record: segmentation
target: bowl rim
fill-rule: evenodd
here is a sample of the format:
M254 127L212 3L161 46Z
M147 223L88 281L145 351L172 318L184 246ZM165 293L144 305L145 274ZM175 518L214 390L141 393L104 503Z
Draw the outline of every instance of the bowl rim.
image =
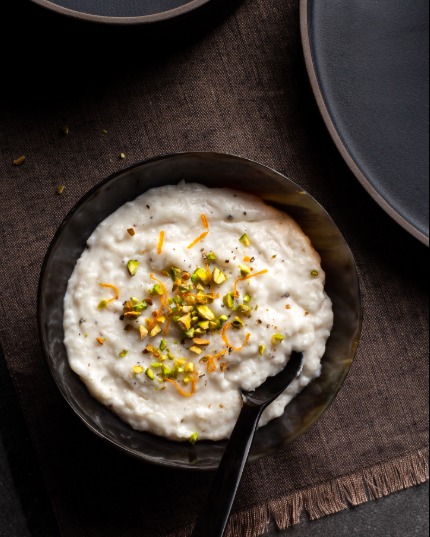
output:
M174 461L154 459L141 452L127 447L106 435L91 424L72 398L68 396L63 386L54 373L47 349L46 341L43 335L42 317L41 313L42 301L42 292L46 271L52 252L69 221L83 204L97 191L120 175L126 174L137 168L162 160L187 156L232 158L262 168L292 183L296 183L277 170L258 161L232 153L215 151L181 151L165 153L143 159L110 174L93 185L68 211L57 228L48 246L41 265L37 289L37 295L36 312L39 343L45 362L57 387L65 400L80 420L93 432L100 438L118 450L134 457L141 461L167 468L198 471L212 471L216 469L215 465L202 467L189 464L179 464ZM353 267L357 285L357 296L359 308L356 333L353 343L350 358L350 364L339 378L337 388L330 393L324 405L312 417L308 422L305 431L299 431L288 441L288 445L293 443L317 422L333 403L346 380L354 363L361 340L364 313L363 300L364 295L359 270L350 247L339 229L340 237L344 240L344 245L354 262ZM279 450L284 444L270 448L264 453L254 456L254 460L262 459ZM314 203L318 206L337 229L337 225L331 216L321 204L310 194L306 191Z
M67 16L78 20L109 25L146 25L168 21L184 15L188 15L193 11L217 0L191 0L179 7L166 10L149 15L125 16L116 16L98 15L75 10L61 6L49 0L30 0L34 3L42 7L58 14Z

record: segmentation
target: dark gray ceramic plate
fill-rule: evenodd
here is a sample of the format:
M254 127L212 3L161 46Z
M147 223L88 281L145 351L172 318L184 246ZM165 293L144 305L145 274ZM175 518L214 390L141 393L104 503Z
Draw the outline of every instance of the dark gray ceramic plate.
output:
M137 24L159 22L169 20L189 13L217 0L31 0L44 7L59 13L81 19L98 22L126 24Z
M40 276L38 296L38 323L42 348L53 377L65 399L90 430L125 452L152 463L183 468L208 469L216 468L224 451L226 442L199 442L195 445L169 441L163 438L134 430L94 399L68 365L67 353L63 341L63 300L67 285L75 264L85 247L87 239L98 224L119 207L152 187L177 183L181 180L202 183L210 187L230 187L257 195L293 216L311 240L321 257L326 276L326 290L333 302L334 324L322 362L322 374L293 400L282 417L274 420L257 431L250 452L250 460L258 459L291 442L303 434L327 409L338 393L349 371L356 353L360 335L362 311L359 281L353 256L340 231L321 205L297 185L279 173L258 163L237 156L214 153L180 153L147 160L115 174L94 187L70 212L59 228L47 252Z
M361 183L386 212L415 237L428 246L429 242L429 49L429 0L417 0L410 2L403 0L336 0L301 0L302 37L308 71L317 101L328 128L342 155Z

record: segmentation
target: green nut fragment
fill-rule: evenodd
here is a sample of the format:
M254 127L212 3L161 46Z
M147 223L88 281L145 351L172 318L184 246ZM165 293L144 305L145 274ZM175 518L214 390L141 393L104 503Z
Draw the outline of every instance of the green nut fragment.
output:
M137 303L133 306L133 310L137 312L141 312L147 309L148 307L147 301L143 300Z
M187 314L183 316L178 318L177 322L183 330L189 330L191 327L191 315L192 314L188 313ZM175 320L175 318L172 319Z
M171 368L163 364L162 367L162 373L165 377L169 376L172 372Z
M273 344L276 344L282 342L285 338L285 336L281 334L274 334L271 339Z
M219 285L225 282L227 279L226 275L218 268L216 266L213 271L212 277L214 282Z
M197 441L199 436L197 432L195 432L188 438L188 442L192 444L193 446Z
M203 305L201 306L197 306L197 310L201 318L206 319L206 320L211 321L215 320L215 315L212 311L208 306Z
M210 282L210 276L207 270L204 268L198 267L194 272L191 277L192 282L196 284L201 283L207 286Z
M250 307L244 304L240 304L235 310L242 314L249 317L251 316L252 310Z
M249 302L250 302L252 298L251 295L247 294L246 294L244 298L244 300L243 298L245 304L249 304Z
M189 339L193 339L195 335L195 330L194 328L190 328L190 329L184 332L184 334L185 338Z
M163 339L160 341L159 348L162 352L163 351L166 349L167 345L167 341L164 339Z
M160 284L155 284L154 287L148 292L152 295L160 295L160 296L164 294L163 290Z
M311 276L316 277L320 274L319 273L318 271L314 269L314 270L311 271Z
M119 353L119 357L123 358L124 357L128 354L128 350L124 349Z
M221 326L225 324L226 321L227 323L228 317L225 315L221 315L217 320L218 324Z
M239 264L238 267L242 275L245 276L249 275L251 273L251 269L250 267L245 265Z
M216 254L213 252L208 252L210 253L206 254L206 259L209 261L215 261L216 259Z
M98 309L103 309L107 307L108 303L109 302L105 299L104 299L100 301L98 305Z
M127 264L127 268L130 275L133 276L135 275L137 271L140 264L140 262L136 260L129 260Z
M240 238L239 240L243 245L247 247L250 246L251 243L247 234L245 232Z
M260 344L258 347L258 351L261 357L262 355L263 357L266 348L264 344Z
M160 333L161 332L161 328L157 323L152 329L149 334L151 336L149 337L154 337Z
M149 368L147 368L145 372L145 374L150 380L154 380L155 379L155 375L153 370Z
M162 364L158 362L154 362L156 363L151 363L151 368L157 369L162 367Z
M243 322L239 317L235 317L231 324L233 328L238 329L245 327Z
M234 295L231 293L227 293L223 298L223 304L228 308L232 310L234 309Z
M198 322L198 326L203 330L205 330L205 331L209 329L209 321L200 321L202 322Z

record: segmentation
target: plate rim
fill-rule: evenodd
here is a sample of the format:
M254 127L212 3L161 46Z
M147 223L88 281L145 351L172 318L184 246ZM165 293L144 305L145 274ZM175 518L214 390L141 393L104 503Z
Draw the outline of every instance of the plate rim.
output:
M426 246L430 247L429 237L423 233L413 225L405 218L378 192L369 179L363 172L348 150L342 139L338 131L326 104L315 67L310 38L309 28L308 9L310 0L300 0L300 25L302 45L306 67L311 86L319 109L328 130L334 142L346 163L364 188L389 216L414 237Z
M75 10L61 6L49 0L29 0L42 7L58 14L64 15L84 21L108 24L124 25L143 24L162 22L190 13L196 9L201 7L213 1L214 0L189 0L182 6L150 15L130 16L111 16L97 15Z

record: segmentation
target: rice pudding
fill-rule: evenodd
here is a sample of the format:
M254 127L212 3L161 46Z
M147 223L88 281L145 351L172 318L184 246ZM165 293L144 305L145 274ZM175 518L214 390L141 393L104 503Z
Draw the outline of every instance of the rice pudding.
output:
M259 427L281 415L290 401L321 372L321 361L333 323L332 304L324 289L325 277L320 258L309 239L291 217L250 194L224 188L209 188L199 183L182 183L154 188L121 207L103 221L92 234L72 273L64 300L64 340L71 368L83 381L92 395L135 429L179 441L220 440L230 437L242 405L241 389L252 390L284 367L292 351L304 352L303 372L263 413Z

